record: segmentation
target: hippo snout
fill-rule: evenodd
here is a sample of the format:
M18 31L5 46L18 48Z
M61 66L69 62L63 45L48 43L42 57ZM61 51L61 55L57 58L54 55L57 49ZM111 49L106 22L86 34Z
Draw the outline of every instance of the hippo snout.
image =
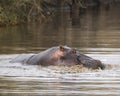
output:
M100 60L91 59L89 60L84 60L80 62L82 63L84 67L95 69L100 69L98 68L105 69L105 67L101 62Z

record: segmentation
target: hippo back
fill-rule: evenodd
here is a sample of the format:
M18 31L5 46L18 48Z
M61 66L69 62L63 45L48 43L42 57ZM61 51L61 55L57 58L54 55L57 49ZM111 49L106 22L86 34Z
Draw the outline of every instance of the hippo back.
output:
M26 63L28 64L37 65L41 65L45 66L50 65L54 65L54 63L57 63L53 61L52 63L50 59L55 52L56 51L58 50L58 47L53 47L51 48L50 48L44 51L32 56L28 59Z

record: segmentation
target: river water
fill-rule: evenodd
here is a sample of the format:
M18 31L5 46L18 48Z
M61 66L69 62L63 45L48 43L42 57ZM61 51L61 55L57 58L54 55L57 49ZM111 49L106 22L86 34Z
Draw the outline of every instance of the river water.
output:
M59 14L58 13L56 18L55 16L53 21L51 18L43 24L36 23L27 25L23 25L15 26L4 28L0 28L0 96L120 96L120 18L120 12L118 6L116 7L112 6L108 9L103 9L103 7L98 10L90 10L81 15L79 20L78 20L77 24L73 24L71 19L67 12ZM12 64L8 62L12 60L12 59L21 54L28 54L36 52L42 51L53 46L57 46L60 45L66 45L77 48L81 52L96 59L101 60L106 66L106 70L93 70L81 68L77 66L71 68L65 67L67 68L61 67L51 67L32 66L28 66L17 63Z

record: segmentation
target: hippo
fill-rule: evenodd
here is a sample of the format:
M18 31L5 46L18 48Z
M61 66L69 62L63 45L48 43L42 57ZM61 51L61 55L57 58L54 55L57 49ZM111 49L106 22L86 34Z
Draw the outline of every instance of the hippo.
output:
M17 63L17 62L19 63L31 65L39 65L43 66L56 65L63 65L67 66L78 65L83 65L83 67L85 67L93 69L97 69L99 68L104 69L105 67L101 62L100 60L97 60L85 55L81 53L75 48L71 48L67 46L54 46L56 47L52 47L46 50L39 53L33 54L24 54L17 57L10 62L13 63Z

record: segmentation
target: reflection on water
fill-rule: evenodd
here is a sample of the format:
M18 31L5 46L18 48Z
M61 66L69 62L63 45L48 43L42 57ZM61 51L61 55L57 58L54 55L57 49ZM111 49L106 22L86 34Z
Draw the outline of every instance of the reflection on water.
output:
M90 10L80 16L79 24L75 25L72 25L72 21L67 12L59 14L57 14L58 16L52 20L41 25L40 23L34 24L24 25L4 28L0 28L0 86L0 96L22 96L37 96L74 96L84 96L119 96L120 94L120 58L119 60L120 54L120 12L118 7L120 6L116 5L117 6L111 6L109 10L103 10L104 6L96 10ZM30 53L44 50L52 46L61 45L59 44L67 45L71 47L75 47L79 49L79 51L84 53L94 58L99 59L107 66L105 70L84 70L80 72L69 71L64 73L62 68L59 70L55 68L44 68L37 66L27 66L15 63L14 65L8 62L15 57L21 53ZM7 53L9 55L3 55Z
M120 33L120 18L119 20L120 15L119 6L116 5L117 7L112 6L110 10L106 11L101 8L96 12L96 10L90 10L85 13L81 15L79 20L81 24L75 25L74 26L70 23L72 22L68 12L57 14L57 18L55 18L52 20L43 24L38 24L40 23L34 24L25 25L10 27L4 28L0 28L0 52L3 53L29 52L33 51L42 50L48 48L52 46L61 45L59 44L67 45L71 47L88 48L119 48L120 46L120 37L119 39Z

